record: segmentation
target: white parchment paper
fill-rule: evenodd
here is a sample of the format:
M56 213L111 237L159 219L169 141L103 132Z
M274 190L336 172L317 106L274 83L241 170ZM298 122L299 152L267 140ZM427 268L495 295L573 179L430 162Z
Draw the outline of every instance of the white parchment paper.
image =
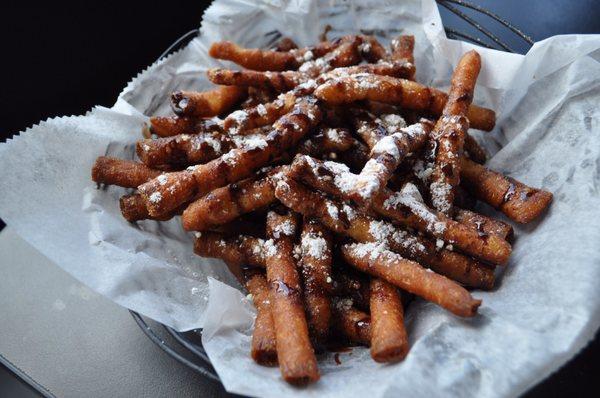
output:
M180 330L204 327L203 343L227 390L247 395L272 397L289 396L349 397L444 396L451 395L489 397L518 395L559 367L590 340L600 325L600 180L600 36L564 35L537 43L526 56L504 53L446 39L434 0L383 1L249 0L218 0L205 12L200 35L182 50L148 68L129 83L112 109L97 107L84 116L53 118L29 129L0 146L0 216L27 241L68 272L92 288L120 304ZM475 48L482 54L483 64L474 102L496 109L499 123L493 133L475 133L493 155L490 166L522 181L552 191L556 197L547 216L534 224L516 228L517 237L511 261L494 291L473 293L484 301L478 317L462 321L434 305L419 301L411 304L406 320L412 349L406 360L394 366L373 363L365 349L340 354L341 365L336 365L331 355L321 358L322 381L300 390L282 383L278 369L256 366L248 356L254 310L222 263L193 256L191 235L182 232L179 219L161 223L147 221L132 225L121 219L117 200L126 190L116 187L98 190L90 179L90 169L96 157L104 154L133 159L135 143L148 114L168 114L168 94L177 89L201 89L209 86L202 71L220 64L206 55L210 42L228 39L247 46L263 46L273 39L275 30L290 36L301 44L313 44L325 24L333 25L335 35L362 31L375 34L384 42L401 33L415 34L418 80L445 89L453 67L463 52Z

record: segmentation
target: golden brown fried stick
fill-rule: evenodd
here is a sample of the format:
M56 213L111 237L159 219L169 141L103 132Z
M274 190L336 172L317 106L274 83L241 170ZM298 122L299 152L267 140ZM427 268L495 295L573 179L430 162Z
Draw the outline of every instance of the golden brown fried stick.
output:
M311 76L306 73L298 71L266 72L246 70L240 71L216 68L207 70L207 75L210 81L219 85L235 86L264 87L277 92L284 92L292 89L303 83L310 84ZM349 75L363 73L368 73L398 77L404 77L411 76L414 72L414 65L401 61L395 62L381 62L374 64L366 64L340 68L335 69L328 73L323 74L316 78L315 84L320 83L330 78L337 76Z
M445 249L437 250L436 245L427 239L413 235L395 227L390 223L376 220L359 212L351 206L328 199L322 195L312 191L290 178L285 177L277 183L275 195L284 205L305 216L317 218L321 223L334 232L350 237L358 242L372 242L381 241L386 243L391 249L428 266L435 271L468 286L487 288L493 286L494 276L493 269L487 267L475 260L458 253Z
M447 217L441 213L437 213L426 206L416 186L411 183L406 183L399 192L393 192L388 189L383 189L380 194L376 195L370 203L373 211L403 226L418 230L434 238L442 240L479 259L497 264L506 264L511 252L511 247L504 239L497 236L482 235L477 229L461 224ZM288 175L302 181L310 186L326 193L345 200L349 198L348 193L344 191L346 185L353 186L351 181L357 177L342 165L331 162L323 162L304 156L297 156L291 166ZM486 283L493 283L493 271L483 268L482 273L489 276L484 279L486 287L492 287Z
M358 49L362 57L368 62L376 62L390 57L386 50L374 36L368 35L359 35L360 42Z
M441 116L438 120L432 133L432 137L436 142L435 160L429 188L432 206L438 211L448 216L453 214L455 191L460 181L460 157L462 156L465 137L469 128L469 121L466 116L474 94L475 85L481 66L481 60L479 54L473 49L462 56L452 75L450 91Z
M396 287L381 279L377 278L372 278L370 284L370 303L371 325L371 341L370 350L372 358L377 362L392 362L402 360L408 352L408 339L404 323L404 309L398 292Z
M278 119L292 109L298 97L292 92L280 95L274 102L262 104L246 109L233 112L224 119L223 125L225 130L232 134L244 134L244 132L259 127L273 124Z
M332 307L334 319L332 325L336 332L340 334L347 339L350 343L363 345L368 347L371 342L371 320L369 315L353 307L352 299L342 298L336 298Z
M428 137L431 127L429 121L412 125L395 131L388 127L387 129L388 135L382 138L372 147L369 160L356 178L355 186L351 189L350 196L354 201L363 204L370 201L378 193L384 188L398 166L408 155L421 149Z
M279 366L283 379L292 384L304 384L318 380L320 376L315 355L311 345L302 297L302 289L293 254L294 248L294 238L297 232L298 223L296 217L290 213L282 215L270 211L267 217L267 236L270 240L265 243L267 276L269 284L271 305L276 337Z
M443 108L449 96L443 92L409 80L385 76L368 74L366 75L356 75L334 78L325 82L315 90L315 95L327 103L336 104L349 103L362 100L369 100L400 105L401 107L421 111L426 111L438 116L442 114ZM467 115L472 127L488 131L492 130L495 124L495 113L489 109L471 105Z
M461 177L464 184L476 197L502 212L511 219L520 223L527 223L532 221L540 215L549 205L553 197L552 193L542 190L530 187L510 177L506 177L500 173L490 170L464 157L461 160Z
M244 235L229 237L222 233L205 231L201 233L197 234L194 244L194 252L201 257L219 258L228 264L234 267L252 266L265 268L266 264L266 260L265 243L262 239Z
M222 122L216 118L204 119L198 119L193 117L177 116L162 117L156 116L150 117L150 132L160 137L167 137L182 134L210 133L222 131Z
M471 317L475 315L482 301L474 299L467 290L451 280L441 275L429 271L416 262L403 258L398 254L386 249L381 243L354 243L341 246L341 252L345 260L353 266L362 271L380 278L422 298L437 304L455 314L464 317Z
M154 217L149 214L143 199L138 193L133 193L135 194L124 195L119 199L120 208L122 216L129 222L133 222L147 219L159 221L167 221L183 211L184 206L172 212L158 217Z
M229 41L214 42L209 50L209 56L217 59L228 60L233 62L248 69L263 71L277 71L297 69L304 59L293 51L285 52L255 49L249 49L241 47Z
M240 104L241 109L247 109L258 106L258 105L274 101L276 98L276 93L271 90L266 88L252 87L248 87L248 98Z
M217 225L222 225L235 219L241 215L269 205L275 201L274 190L274 184L271 178L282 169L278 167L266 173L235 183L214 190L203 197L191 203L183 212L182 221L184 229L194 231L202 231Z
M356 140L347 129L339 128L334 128L326 126L321 126L316 132L299 144L298 152L316 157L320 157L333 152L337 153L349 150L355 145Z
M338 267L334 274L333 281L334 295L347 297L353 300L353 306L364 311L369 311L370 303L370 279L364 274L359 272L348 266ZM335 261L342 262L339 258Z
M400 35L392 40L390 45L391 49L391 54L390 58L393 60L404 60L413 64L414 64L414 50L415 40L414 36L410 35Z
M141 161L149 167L165 165L185 166L204 163L219 157L226 153L235 146L231 139L227 136L218 132L211 132L213 133L184 134L155 139L146 139L138 141L136 145L136 152Z
M487 159L487 154L485 150L470 134L466 134L464 142L464 155L475 162L480 164L484 164Z
M304 295L309 331L313 341L319 346L324 343L329 333L331 314L331 303L332 277L331 273L332 253L332 238L329 231L316 221L304 218L300 245L302 258L301 265Z
M103 156L99 156L96 160L92 168L92 180L99 184L115 185L128 188L135 188L147 181L158 176L162 173L160 170L153 169L139 162L122 160L117 158Z
M282 37L282 38L278 40L274 47L275 51L286 52L298 48L297 44L290 38L288 37Z
M259 168L263 167L286 150L296 145L301 138L313 127L320 123L321 113L314 98L304 97L294 107L292 111L282 117L273 125L273 129L267 136L253 141L253 145L248 145L244 148L234 149L217 159L203 165L194 166L184 171L172 173L166 173L160 180L154 179L140 186L139 190L144 198L150 214L154 216L159 216L169 212L198 196L202 196L215 189L243 179Z
M277 355L275 333L269 295L269 290L266 278L262 273L246 271L244 274L246 287L252 296L252 300L257 310L257 315L254 324L254 329L252 334L251 353L252 358L259 364L269 366L277 364Z
M361 42L361 39L355 36L347 36L337 48L321 57L313 60L308 60L301 65L297 70L312 78L316 78L324 73L328 72L336 68L345 67L358 64L361 60L361 56L358 50L358 47Z
M461 223L477 230L479 234L483 236L490 235L495 235L508 241L513 237L514 230L512 226L499 220L491 218L469 210L463 209L457 209L455 216L455 220Z
M227 112L237 103L243 100L247 94L247 90L245 87L227 86L219 86L218 88L208 91L201 92L189 91L176 91L171 96L171 105L174 112L178 115L197 117L208 117L217 116Z

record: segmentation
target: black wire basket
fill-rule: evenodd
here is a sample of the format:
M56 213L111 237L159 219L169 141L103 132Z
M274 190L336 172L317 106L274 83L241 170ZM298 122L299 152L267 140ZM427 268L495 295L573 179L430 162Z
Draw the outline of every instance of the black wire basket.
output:
M498 36L508 37L511 41L517 40L521 42L521 47L530 48L534 42L532 38L498 15L478 5L460 0L435 0L441 7L441 11L445 10L459 18L459 26L454 27L444 26L448 38L468 41L484 47L510 52L516 52L509 43ZM135 321L146 335L165 352L178 361L213 381L220 382L219 377L212 366L208 357L201 343L201 329L187 332L178 332L168 326L162 325L168 334L178 343L180 347L173 347L161 337L161 333L147 322L136 312L130 311ZM184 46L199 34L198 30L194 29L186 33L179 38L157 58L159 60ZM275 31L267 33L273 43L283 35L279 32Z

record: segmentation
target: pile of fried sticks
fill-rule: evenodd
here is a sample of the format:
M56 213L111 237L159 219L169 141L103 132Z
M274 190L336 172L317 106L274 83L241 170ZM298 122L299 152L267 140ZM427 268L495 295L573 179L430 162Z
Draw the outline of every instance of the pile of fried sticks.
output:
M415 82L414 37L401 36L392 41L389 51L372 36L352 35L300 49L289 39L282 39L273 50L246 49L229 42L214 43L209 55L238 64L243 70L212 69L206 74L219 87L207 92L178 91L172 94L173 117L151 117L147 137L136 144L140 163L100 156L91 171L94 182L137 189L119 200L123 216L132 223L141 219L166 220L180 214L185 230L197 231L194 249L199 256L221 258L248 288L257 310L251 355L258 364L278 364L284 380L299 385L320 379L315 353L333 345L368 345L374 361L389 362L403 359L409 351L403 311L414 294L464 318L474 316L482 300L474 299L466 288L492 289L495 267L507 264L511 250L512 227L505 222L471 211L476 200L483 201L518 223L528 223L540 215L549 204L553 196L484 167L486 153L468 133L469 128L490 131L495 125L495 112L472 104L474 88L482 63L476 51L465 53L454 71L448 93Z

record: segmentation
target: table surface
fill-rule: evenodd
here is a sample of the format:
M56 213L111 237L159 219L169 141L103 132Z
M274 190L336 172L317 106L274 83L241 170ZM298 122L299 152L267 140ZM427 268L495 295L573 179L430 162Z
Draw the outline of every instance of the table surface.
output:
M58 397L101 396L227 396L221 386L201 377L169 357L145 337L126 310L92 292L37 252L7 227L0 235L0 348L0 360L23 371L48 392ZM167 8L163 3L160 12L146 1L110 2L76 2L68 5L49 2L32 7L24 2L14 2L3 8L1 28L4 52L20 62L7 63L9 77L3 86L2 108L11 110L1 120L0 141L30 125L51 116L83 113L96 104L110 106L128 81L151 62L179 35L198 26L206 2L171 1ZM533 0L525 2L518 0L479 0L474 2L496 12L538 40L557 34L600 32L600 9L596 0ZM527 396L559 396L600 390L594 370L599 366L600 343L596 340L554 376L529 392ZM38 393L17 378L5 366L0 366L0 397L36 397ZM444 24L473 33L463 22L442 9ZM506 38L517 50L524 51L526 47L513 37ZM164 340L175 345L165 333Z

